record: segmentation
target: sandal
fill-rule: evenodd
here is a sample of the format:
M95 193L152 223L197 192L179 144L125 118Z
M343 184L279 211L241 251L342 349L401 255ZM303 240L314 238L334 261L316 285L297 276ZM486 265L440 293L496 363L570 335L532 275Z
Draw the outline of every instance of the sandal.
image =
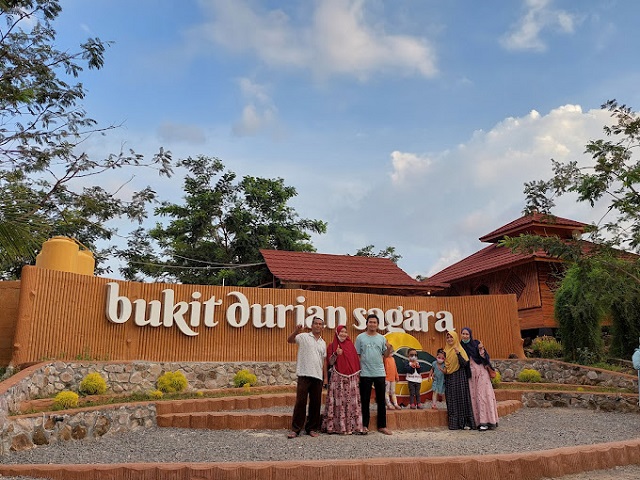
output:
M319 436L319 433L316 431L312 431L308 432L309 433L307 434L311 437L315 438Z
M298 437L299 435L299 433L294 431L292 431L288 433L287 437L288 439L292 439Z
M385 427L385 428L378 429L378 432L383 434L386 435L392 435L392 432Z

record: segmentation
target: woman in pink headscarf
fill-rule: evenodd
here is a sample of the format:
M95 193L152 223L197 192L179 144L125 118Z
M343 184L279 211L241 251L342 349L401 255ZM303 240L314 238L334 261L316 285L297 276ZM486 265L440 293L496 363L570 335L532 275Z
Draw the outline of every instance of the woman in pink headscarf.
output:
M361 403L359 391L360 362L354 345L349 337L345 326L341 325L336 328L335 338L327 348L327 359L328 367L333 367L327 393L322 425L323 432L347 435L354 433L362 433L363 429Z

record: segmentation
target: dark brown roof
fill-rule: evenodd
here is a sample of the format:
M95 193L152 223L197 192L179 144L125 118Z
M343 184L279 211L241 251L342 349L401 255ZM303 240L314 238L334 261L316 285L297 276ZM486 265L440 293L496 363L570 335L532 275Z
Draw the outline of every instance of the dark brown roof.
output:
M429 280L425 282L419 282L411 277L390 260L385 258L326 254L272 250L260 250L268 268L274 276L284 283L292 283L312 285L334 285L351 286L356 285L383 288L405 288L425 290L432 288L444 288L448 285L440 285Z
M483 242L496 242L502 239L505 235L512 236L516 236L526 232L531 232L537 228L551 228L557 232L561 230L569 233L564 237L570 237L572 231L577 230L581 233L587 225L583 223L560 217L538 213L535 213L530 215L526 215L515 220L483 236L479 240Z

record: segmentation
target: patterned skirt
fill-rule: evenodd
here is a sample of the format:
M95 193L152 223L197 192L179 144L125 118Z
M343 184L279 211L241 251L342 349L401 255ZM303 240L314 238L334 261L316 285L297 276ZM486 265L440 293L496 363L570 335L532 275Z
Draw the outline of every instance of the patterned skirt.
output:
M327 394L321 429L323 432L330 433L344 434L359 433L363 431L361 401L359 389L359 372L352 375L344 375L334 370L332 374Z
M453 430L468 427L472 429L476 428L475 422L472 409L472 405L468 381L465 369L461 368L453 373L445 375L445 390L449 429Z

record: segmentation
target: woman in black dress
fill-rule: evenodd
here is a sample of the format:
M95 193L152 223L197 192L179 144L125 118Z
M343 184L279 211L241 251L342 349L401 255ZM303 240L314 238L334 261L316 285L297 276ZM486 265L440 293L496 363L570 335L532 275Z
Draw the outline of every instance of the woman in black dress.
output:
M463 429L467 430L476 428L473 413L467 373L469 364L469 357L461 345L459 339L457 332L453 331L446 332L446 345L445 349L446 355L445 364L446 368L445 377L445 390L448 419L448 426L450 430Z

